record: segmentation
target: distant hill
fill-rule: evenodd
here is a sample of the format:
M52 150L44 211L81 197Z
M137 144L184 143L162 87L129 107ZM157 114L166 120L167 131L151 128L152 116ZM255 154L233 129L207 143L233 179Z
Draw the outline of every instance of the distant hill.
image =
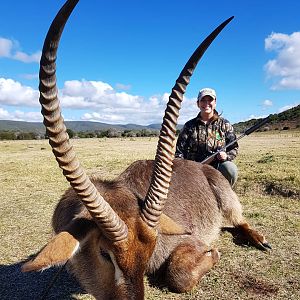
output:
M140 130L144 129L153 130L159 130L162 124L153 124L146 126L139 125L135 124L129 124L119 125L102 123L98 122L82 121L65 121L66 127L76 132L90 132L101 131L111 129L115 129L119 131L130 130ZM35 122L13 121L9 120L0 120L0 131L28 132L37 133L43 135L45 132L45 127L43 123Z
M145 126L134 124L115 125L111 124L97 122L83 121L66 121L65 123L67 128L72 130L75 132L89 132L102 131L110 129L114 129L118 131L133 130L141 130L146 129L159 131L161 127L161 124L152 124ZM300 105L278 114L271 115L271 121L259 130L285 130L297 128L300 128ZM4 120L0 120L0 131L26 132L30 132L37 133L41 135L45 134L45 128L42 123L34 122L28 122ZM252 119L247 121L234 124L233 125L237 133L244 132L248 128L252 126L257 123L261 119ZM178 125L177 128L181 129L183 125Z
M275 130L287 130L291 129L300 128L300 105L297 106L292 108L278 114L274 114L270 116L270 122L265 125L261 128L260 127L260 131ZM241 133L255 124L260 120L263 120L261 119L252 119L247 121L234 124L233 125L237 133Z

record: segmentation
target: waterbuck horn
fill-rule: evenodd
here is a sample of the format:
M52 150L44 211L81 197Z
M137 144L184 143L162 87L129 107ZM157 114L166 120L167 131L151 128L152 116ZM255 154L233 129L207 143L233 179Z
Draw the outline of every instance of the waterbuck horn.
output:
M63 173L73 188L77 193L105 236L109 239L114 242L126 239L128 234L128 229L126 225L99 193L81 166L69 141L69 137L67 133L61 113L59 104L56 80L56 65L57 51L62 32L67 21L74 8L79 0L68 0L58 13L52 23L47 34L44 44L40 64L40 85L39 83L40 96L39 100L42 106L42 112L50 144L59 166L63 169Z
M174 147L177 122L181 105L186 88L197 65L203 55L209 46L226 25L234 18L230 17L215 29L200 45L191 56L181 72L171 93L165 112L159 138L155 160L155 164L150 186L146 196L142 210L142 217L149 226L154 227L158 225L159 219L162 213L167 196L171 179L175 147Z

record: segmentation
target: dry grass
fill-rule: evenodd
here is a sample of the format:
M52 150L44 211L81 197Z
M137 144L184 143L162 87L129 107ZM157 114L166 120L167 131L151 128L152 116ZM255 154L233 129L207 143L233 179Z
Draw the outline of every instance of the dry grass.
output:
M272 252L266 253L250 248L241 247L233 243L230 233L223 233L216 244L222 253L220 263L205 277L194 291L188 294L179 295L156 289L146 284L146 299L300 299L299 275L300 271L300 224L299 220L300 210L299 194L300 184L300 171L298 166L300 143L300 132L290 132L283 134L257 133L240 141L241 149L237 162L240 172L239 184L236 188L244 208L246 216L255 227L265 233L273 248ZM1 141L0 146L0 187L1 191L0 214L0 299L37 299L44 289L56 270L48 270L41 273L21 274L20 269L21 262L37 252L47 241L51 234L50 222L53 210L60 196L68 185L57 165L47 141ZM78 157L89 174L94 173L104 178L113 178L134 160L154 157L157 139L140 138L138 139L90 139L73 141ZM49 299L93 299L82 291L74 280L64 271L50 293Z
M237 163L241 171L238 188L248 189L253 190L253 185L258 189L262 189L269 193L280 194L283 196L287 196L296 198L300 198L300 169L298 165L300 155L299 151L300 139L300 131L291 131L289 132L283 132L275 134L257 133L240 141L240 153L237 160Z

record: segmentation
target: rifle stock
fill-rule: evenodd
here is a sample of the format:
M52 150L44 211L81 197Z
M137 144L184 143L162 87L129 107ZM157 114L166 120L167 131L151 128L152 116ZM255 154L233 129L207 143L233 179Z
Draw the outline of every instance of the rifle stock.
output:
M271 115L268 116L253 126L249 128L240 136L233 141L223 147L216 152L212 154L206 158L202 161L200 162L203 164L210 164L215 158L218 154L219 152L226 151L226 149L235 143L242 138L247 135L249 135L270 121L270 117Z

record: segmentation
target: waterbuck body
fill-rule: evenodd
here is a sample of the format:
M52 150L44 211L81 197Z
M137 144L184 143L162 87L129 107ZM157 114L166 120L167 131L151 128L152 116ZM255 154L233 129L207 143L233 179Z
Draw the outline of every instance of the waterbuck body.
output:
M192 55L181 72L172 90L162 123L155 160L137 161L131 165L113 181L105 181L98 178L89 178L79 163L69 139L60 110L56 81L56 54L63 29L78 0L68 0L58 13L50 27L45 40L40 65L40 102L50 144L57 161L72 188L68 189L59 201L53 216L54 236L35 258L25 263L22 268L23 272L40 270L67 262L68 267L75 275L84 288L98 299L113 299L117 300L144 299L143 275L148 275L150 281L159 286L165 286L176 292L185 292L191 290L201 278L219 259L219 252L211 247L211 243L217 238L224 220L231 224L248 241L258 248L265 249L269 247L264 237L249 227L242 215L242 209L239 201L228 182L221 173L210 166L191 161L174 159L174 153L176 126L183 95L198 61L215 38L232 19L230 18L217 27L200 45Z
M240 230L245 238L257 246L265 242L263 237L249 228L242 215L242 208L237 196L221 173L210 166L187 160L175 159L172 178L169 190L168 198L160 224L154 250L147 263L144 271L149 277L150 281L159 286L164 286L175 292L186 292L193 288L201 278L219 259L219 252L210 245L218 236L224 221ZM99 299L118 299L116 292L116 270L120 267L113 261L114 256L102 233L74 190L70 188L65 193L56 207L53 218L53 226L56 236L68 232L80 242L80 249L73 247L77 252L69 257L69 268L79 280L85 289ZM122 219L127 220L129 234L133 235L137 245L144 238L141 226L140 212L142 203L150 184L154 165L154 161L146 160L135 162L131 165L113 181L105 181L95 178L91 179L96 187ZM134 252L135 272L141 268L145 248L136 249L134 244L125 255L131 256ZM143 247L151 247L147 241L142 241ZM40 254L41 258L50 254L45 252ZM143 272L134 275L143 277ZM53 264L64 261L57 260ZM48 265L49 261L42 264ZM137 285L132 288L137 290ZM131 295L127 290L126 294Z

